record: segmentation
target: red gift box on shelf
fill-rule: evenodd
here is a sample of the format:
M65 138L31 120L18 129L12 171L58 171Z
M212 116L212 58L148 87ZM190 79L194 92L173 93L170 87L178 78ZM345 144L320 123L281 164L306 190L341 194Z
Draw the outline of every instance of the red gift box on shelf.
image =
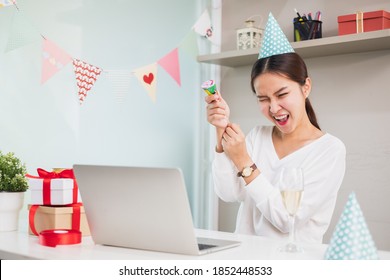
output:
M53 206L31 205L28 206L29 212L29 233L32 235L37 235L44 230L63 229L70 229L82 231L81 232L83 236L90 236L90 231L89 226L87 221L85 213L84 208L81 204L75 204L68 206Z
M355 14L343 15L338 17L338 29L339 35L343 35L350 34L373 31L379 30L386 29L390 28L390 13L383 10L378 11L364 12L358 12Z
M78 188L77 183L75 179L74 174L72 169L65 169L60 172L49 172L43 169L37 168L38 176L27 175L29 188L31 191L31 204L38 205L67 205L77 203L81 203L81 199Z

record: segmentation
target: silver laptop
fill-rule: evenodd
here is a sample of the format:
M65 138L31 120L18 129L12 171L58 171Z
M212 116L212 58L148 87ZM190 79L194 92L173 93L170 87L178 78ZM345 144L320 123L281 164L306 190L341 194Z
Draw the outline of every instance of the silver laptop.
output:
M99 244L147 250L192 255L199 255L237 246L241 243L238 241L196 238L190 208L182 172L177 168L128 167L114 166L80 165L75 164L73 168L84 206L92 237L95 243Z

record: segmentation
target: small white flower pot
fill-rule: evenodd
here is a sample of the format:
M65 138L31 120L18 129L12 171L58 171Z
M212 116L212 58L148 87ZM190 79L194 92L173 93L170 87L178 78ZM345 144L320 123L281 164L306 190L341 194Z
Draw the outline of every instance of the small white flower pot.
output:
M19 219L19 215L20 211L23 206L24 198L24 192L0 192L0 232L9 231L15 231L18 229Z

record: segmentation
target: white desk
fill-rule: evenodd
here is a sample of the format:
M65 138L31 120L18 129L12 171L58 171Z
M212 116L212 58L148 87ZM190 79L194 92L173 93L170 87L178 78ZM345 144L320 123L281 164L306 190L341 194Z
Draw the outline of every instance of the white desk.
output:
M282 242L267 238L256 236L242 235L238 235L230 233L202 230L197 230L198 235L204 237L239 240L243 243L237 247L201 256L191 256L148 251L129 249L98 245L95 245L91 237L83 237L82 244L70 245L61 245L54 248L40 245L37 237L29 235L26 231L21 230L13 232L0 232L0 259L36 259L69 260L79 259L90 260L151 260L155 259L168 260L236 260L240 259L245 260L267 260L290 259L309 260L323 259L327 246L320 244L301 244L305 251L303 254L288 254L277 252ZM390 252L380 250L379 255L380 259L390 260Z

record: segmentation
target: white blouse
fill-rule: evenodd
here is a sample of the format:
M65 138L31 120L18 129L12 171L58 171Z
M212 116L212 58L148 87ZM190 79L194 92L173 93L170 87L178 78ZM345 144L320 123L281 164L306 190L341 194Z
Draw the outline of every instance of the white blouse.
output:
M246 186L243 178L237 176L238 171L230 159L223 153L215 153L213 164L213 171L214 186L216 193L224 202L241 202L236 221L236 232L278 238L287 238L289 230L289 220L287 212L283 204L280 192L277 187L278 173L283 166L302 167L304 171L304 192L301 202L301 206L296 215L296 237L297 241L321 243L324 235L330 223L334 209L338 192L344 176L346 151L344 144L337 138L329 134L325 134L316 140L281 159L277 156L272 140L272 126L258 126L251 130L246 139L248 153L261 172L259 176Z

